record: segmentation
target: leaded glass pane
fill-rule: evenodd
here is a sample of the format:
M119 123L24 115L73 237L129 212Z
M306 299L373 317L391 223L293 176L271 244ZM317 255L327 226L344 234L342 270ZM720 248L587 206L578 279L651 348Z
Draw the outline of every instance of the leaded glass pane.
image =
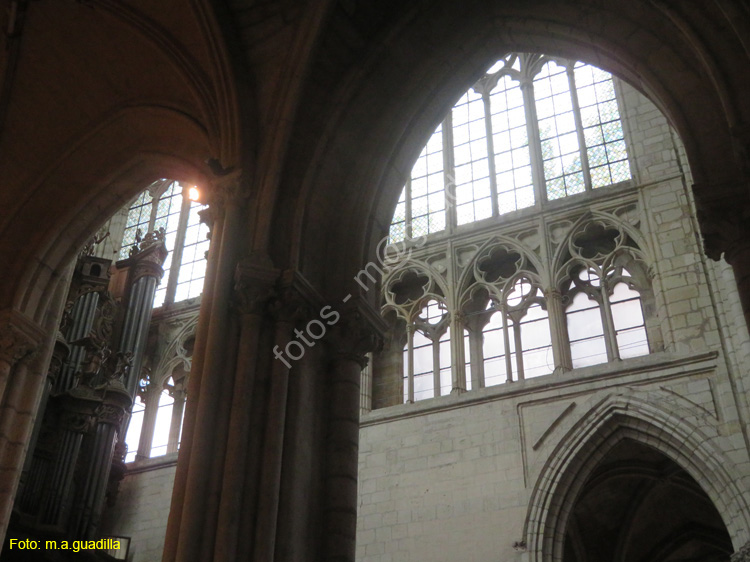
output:
M457 103L452 110L452 119L454 130L454 151L455 173L454 177L457 208L457 225L466 224L492 215L491 205L489 215L484 212L482 204L476 204L481 198L489 195L489 166L487 158L487 123L485 117L485 106L481 95L470 89Z
M551 61L544 65L534 81L535 106L551 116L539 120L540 139L542 143L542 156L548 199L555 199L583 191L579 186L579 179L582 168L580 157L580 150L573 109L572 97L566 68ZM562 178L562 182L556 181Z
M527 127L522 94L519 83L504 75L490 94L491 122L495 155L495 165L498 196L498 211L502 214L532 205L534 201L518 194L526 192L526 188L532 185Z
M624 139L624 135L620 118L613 81L609 73L582 63L576 63L574 73L587 148L587 154L591 169L591 188L596 188L631 179Z

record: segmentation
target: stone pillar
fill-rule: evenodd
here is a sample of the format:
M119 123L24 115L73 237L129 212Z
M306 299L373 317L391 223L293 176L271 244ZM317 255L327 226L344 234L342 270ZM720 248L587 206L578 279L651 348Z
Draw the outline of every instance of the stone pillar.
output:
M341 314L341 319L333 328L331 336L328 340L331 358L328 388L328 418L325 439L326 444L324 553L322 558L328 562L353 562L355 558L357 507L358 448L359 438L359 405L361 373L367 362L366 354L382 346L382 336L385 324L375 311L361 302Z
M226 404L232 403L240 330L232 308L231 298L242 235L246 225L243 221L243 193L238 172L221 178L210 195L210 213L202 215L211 223L211 239L206 278L188 388L182 443L177 467L169 521L167 528L163 560L184 562L222 559L214 556L220 502L230 414Z
M44 332L41 327L29 320L21 313L11 310L0 312L0 535L4 536L10 517L16 488L23 464L26 448L32 429L40 392L44 379L28 372L33 354L39 347L44 338Z
M262 454L262 465L259 484L261 492L259 498L257 513L258 520L255 530L254 560L275 560L278 538L277 534L282 495L282 473L284 466L284 445L288 411L289 383L290 371L296 367L296 362L304 356L306 352L301 342L297 342L292 357L286 354L287 349L291 350L290 344L296 324L301 320L309 318L311 314L311 302L316 299L306 292L307 286L293 275L287 275L287 279L283 280L279 297L274 300L272 310L274 318L274 349L284 353L283 360L275 358L270 367L271 378Z
M46 439L40 440L40 434L43 430L42 416L37 418L29 449L35 453L27 455L22 481L19 485L19 500L18 504L22 513L36 515L39 511L43 491L54 469L54 453L56 445L47 427L43 428ZM51 359L39 408L39 414L45 413L50 393L55 386L66 360L70 353L70 347L65 341L62 335L58 332Z

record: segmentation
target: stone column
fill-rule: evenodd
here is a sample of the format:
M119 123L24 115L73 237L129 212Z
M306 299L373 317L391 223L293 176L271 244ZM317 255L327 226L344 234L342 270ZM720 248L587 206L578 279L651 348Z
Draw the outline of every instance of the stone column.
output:
M34 352L38 349L44 337L43 329L17 311L7 310L0 313L0 535L4 536L10 517L15 492L25 455L25 450L33 425L33 420L38 404L39 394L44 377L34 377L34 373L28 373L29 365Z
M182 443L177 467L169 521L167 528L163 560L185 562L218 559L214 557L217 522L227 442L226 438L229 424L229 410L226 405L232 403L234 386L233 375L236 368L239 325L232 311L231 298L243 232L246 226L243 220L244 192L238 172L220 178L210 195L210 214L203 214L212 225L206 278L188 388Z
M252 477L258 473L251 466L255 459L251 458L253 419L257 415L249 401L250 397L259 393L261 389L257 378L260 337L263 326L269 319L268 309L270 301L276 294L276 283L280 272L270 266L269 260L258 257L240 262L235 273L234 307L240 318L240 331L237 362L230 408L228 442L242 445L228 447L226 457L219 508L214 556L215 560L237 560L251 547L241 544L245 542L252 544L253 540L241 541L242 536L251 534L252 528L244 521L243 512L254 506L257 488L252 485ZM263 494L268 495L274 493L264 487ZM283 434L282 428L275 427L279 434Z
M150 458L151 449L158 411L158 407L162 389L152 384L150 384L146 393L144 401L144 413L136 456L136 460L140 460Z
M259 498L257 513L258 520L255 530L255 541L252 560L274 560L277 543L277 531L281 499L281 481L283 465L284 441L287 419L287 408L290 370L297 359L304 356L304 347L300 356L295 349L294 359L284 355L284 361L274 360L270 369L271 377L262 453L262 465L259 484L261 492ZM286 285L280 298L276 299L273 306L275 319L274 348L285 353L292 339L294 326L298 320L309 316L309 311L298 287Z
M33 454L27 454L22 481L19 485L19 500L18 504L22 513L37 515L39 510L43 490L55 467L53 462L56 445L51 437L48 424L43 423L42 415L46 410L50 392L55 385L66 359L70 353L70 347L65 341L62 335L58 332L42 395L39 410L40 417L38 417L34 427L34 432L28 449ZM41 433L45 434L46 439L39 439Z
M173 400L173 407L170 425L167 447L167 454L174 453L178 451L182 421L184 410L186 394L183 387L183 381L177 382L171 393Z
M331 358L328 392L328 419L325 439L326 445L324 550L323 559L328 562L353 562L355 558L357 507L358 448L359 438L359 406L361 373L367 362L366 353L377 350L381 346L384 323L377 313L361 301L342 313L341 320L333 327L331 336L328 340Z

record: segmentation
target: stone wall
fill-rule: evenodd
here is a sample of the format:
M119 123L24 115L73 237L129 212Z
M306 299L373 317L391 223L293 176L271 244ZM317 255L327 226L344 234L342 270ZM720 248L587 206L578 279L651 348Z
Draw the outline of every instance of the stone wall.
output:
M101 527L102 535L131 537L129 562L157 562L161 560L164 543L176 466L176 454L130 463L128 473L120 484L120 490L115 507L105 510Z
M619 83L621 110L638 196L639 228L653 264L654 318L663 346L643 356L449 396L377 409L363 415L360 439L359 505L357 556L359 562L538 560L533 541L551 507L543 497L555 495L554 481L585 463L585 444L597 431L628 419L647 443L679 463L700 485L719 510L737 549L748 539L748 475L750 471L747 441L746 364L749 342L730 266L710 261L702 254L690 188L692 183L681 144L658 109L629 85Z

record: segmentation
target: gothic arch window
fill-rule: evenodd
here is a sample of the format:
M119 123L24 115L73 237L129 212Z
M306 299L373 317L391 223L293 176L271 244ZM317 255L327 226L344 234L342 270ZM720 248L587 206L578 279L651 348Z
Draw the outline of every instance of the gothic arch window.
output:
M160 384L151 383L148 379L142 380L133 408L126 436L127 451L126 462L131 462L138 459L158 457L179 451L186 394L186 373L179 367L174 370L174 374Z
M642 222L642 203L635 189L627 189L632 178L624 127L620 117L621 105L632 126L633 108L616 97L621 87L609 73L583 63L539 54L511 53L497 62L458 101L438 127L419 156L396 207L388 239L396 259L384 261L383 312L391 317L391 343L374 361L372 375L379 393L373 402L388 405L518 383L554 374L560 376L579 368L641 356L664 348L651 280L653 259Z
M166 235L165 240L169 254L164 265L165 274L161 283L156 292L154 303L155 308L199 296L202 292L206 266L205 256L209 243L207 239L208 227L200 221L199 213L204 207L198 200L197 189L172 180L159 180L142 192L128 209L119 258L124 259L128 257L131 247L146 233L164 228Z
M525 256L514 250L500 246L490 247L481 252L474 263L473 274L474 283L470 288L462 313L463 322L469 330L469 354L474 368L466 373L466 389L473 387L480 388L550 374L554 369L550 327L546 301L536 269Z
M610 225L592 221L582 226L570 239L568 246L567 261L563 269L568 273L562 283L561 292L565 304L566 326L573 368L648 354L650 350L642 297L651 298L651 290L646 267L639 249L627 233Z
M125 462L131 462L135 460L138 449L139 441L143 424L144 414L146 405L143 399L142 393L139 391L135 398L128 426L125 440L127 448L127 453L125 458Z
M540 54L511 53L497 62L461 97L430 138L415 164L397 205L389 236L391 243L431 234L525 208L545 205L550 201L630 180L631 173L614 83L610 73L584 63Z
M424 306L417 317L407 327L407 341L403 351L404 379L404 402L412 402L447 394L451 392L451 340L448 311L443 303L432 298Z

